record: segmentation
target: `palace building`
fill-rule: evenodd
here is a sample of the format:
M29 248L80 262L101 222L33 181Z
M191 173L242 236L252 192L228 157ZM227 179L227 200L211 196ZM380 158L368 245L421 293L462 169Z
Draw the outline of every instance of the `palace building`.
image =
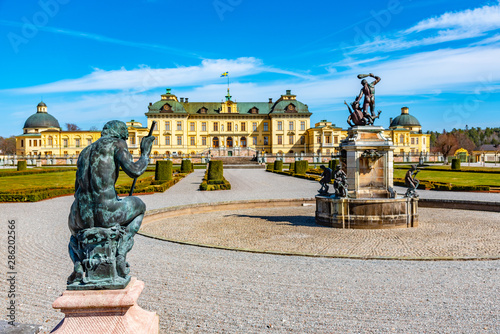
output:
M340 141L347 137L347 130L325 120L318 122L312 127L310 123L311 114L307 105L297 100L289 89L275 101L270 98L268 102L241 102L233 101L229 91L222 102L190 102L188 98L177 97L168 88L159 101L150 103L145 114L147 118L146 126L133 120L126 122L129 132L128 146L131 154L140 155L140 139L147 135L153 121L157 122L153 133L156 138L152 150L152 156L174 155L251 156L259 153L276 154L319 154L326 156L337 154ZM57 119L48 113L46 103L40 102L37 107L37 112L27 119L23 128L23 134L16 136L16 155L78 156L82 149L100 138L100 131L66 131L62 130ZM386 137L391 138L396 147L395 155L415 155L429 153L429 135L422 133L421 125L415 117L410 115L407 107L403 107L400 115L390 121L389 128L384 131Z

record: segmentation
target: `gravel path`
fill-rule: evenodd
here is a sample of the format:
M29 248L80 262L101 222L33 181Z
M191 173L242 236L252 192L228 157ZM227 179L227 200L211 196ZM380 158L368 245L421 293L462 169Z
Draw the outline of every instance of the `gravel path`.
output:
M174 244L139 236L135 237L135 245L129 256L132 274L145 282L146 287L138 302L143 308L159 312L161 333L411 333L500 333L500 261L449 261L427 262L331 259L244 253ZM72 265L67 253L69 234L66 224L72 197L62 197L36 203L0 204L1 225L0 229L1 251L5 272L7 220L15 219L17 228L17 322L42 324L48 329L52 329L63 316L51 308L51 303L65 290L65 281ZM319 187L315 182L281 176L258 170L226 170L226 177L233 185L232 191L203 192L195 191L203 173L198 170L163 194L142 196L149 209L190 203L250 199L312 197ZM7 282L2 278L3 310L6 305Z

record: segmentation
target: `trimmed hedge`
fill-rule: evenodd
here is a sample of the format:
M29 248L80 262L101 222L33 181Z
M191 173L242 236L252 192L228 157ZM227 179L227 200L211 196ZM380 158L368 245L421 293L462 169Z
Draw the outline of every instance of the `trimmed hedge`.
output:
M302 160L304 161L296 161L295 164L295 171L294 169L295 174L304 175L305 175L307 170L309 169L308 166L308 161L306 160Z
M333 159L329 161L328 167L333 170L334 172L336 168L339 164L340 163L338 159Z
M17 171L23 171L27 170L27 161L23 160L19 160L21 161L18 161L17 166Z
M191 161L188 159L183 159L181 163L181 170L180 168L181 173L189 173L193 171L193 167Z
M451 191L490 191L490 187L483 185L466 186L460 185L456 185L449 183L445 183L425 180L421 180L418 189L432 190ZM394 179L394 185L405 186L404 179Z
M168 160L164 160L162 161L158 161L156 162L155 175L155 180L158 181L163 180L167 180L167 181L172 179L172 174L173 168L172 161Z
M34 174L53 173L58 172L75 171L78 169L74 168L59 168L55 167L57 168L43 169L28 169L23 171L11 170L4 170L0 171L0 177L10 176L14 176L27 175Z
M283 161L279 160L276 160L274 163L274 170L277 171L282 171L283 169Z
M454 170L460 170L461 165L460 163L460 159L455 158L453 159L452 160L451 169Z
M0 202L34 202L63 195L68 195L74 193L74 187L59 187L57 188L34 188L26 190L22 190L9 192L4 192L0 193Z
M295 169L295 163L293 162L289 164L289 171L294 171Z
M210 160L207 175L207 180L219 180L219 181L223 180L223 163L222 161L214 160Z
M203 191L225 190L230 190L231 188L231 184L223 177L222 176L222 180L208 180L209 170L207 170L199 187L200 190Z
M273 171L274 169L274 165L273 163L269 163L267 164L266 165L266 171Z

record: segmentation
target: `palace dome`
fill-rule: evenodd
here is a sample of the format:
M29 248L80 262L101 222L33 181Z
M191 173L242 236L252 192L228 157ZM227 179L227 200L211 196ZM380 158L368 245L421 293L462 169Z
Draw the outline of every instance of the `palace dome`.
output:
M47 107L44 102L40 102L37 106L37 112L31 116L26 120L23 128L60 128L58 120L47 112Z
M408 108L404 106L401 110L401 115L398 116L392 120L390 124L390 128L399 127L397 126L406 127L421 127L421 125L416 117L413 116L408 113Z

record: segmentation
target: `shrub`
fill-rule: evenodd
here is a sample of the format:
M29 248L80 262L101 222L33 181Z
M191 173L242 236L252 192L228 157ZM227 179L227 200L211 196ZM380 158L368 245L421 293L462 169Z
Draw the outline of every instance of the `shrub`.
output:
M223 176L222 180L208 180L208 176L209 172L207 171L204 176L202 182L198 188L202 191L223 190L229 190L231 189L231 185Z
M460 170L461 165L460 163L460 159L456 158L455 158L453 159L452 160L451 169L454 170Z
M21 161L18 161L17 166L17 171L23 171L27 169L27 161L23 160L19 160Z
M276 160L274 163L274 170L277 171L282 171L283 169L283 162L280 160Z
M274 165L275 164L269 163L267 164L266 165L266 171L273 171L274 169Z
M181 173L189 173L193 171L193 167L191 161L187 159L183 159L181 163L181 170L180 168Z
M294 171L295 167L295 162L294 164L293 162L289 164L289 171Z
M207 180L223 180L223 162L221 161L215 160L211 160L209 163L208 171Z
M156 163L155 176L155 180L159 181L166 180L171 180L172 178L172 170L173 168L172 161L168 160L166 161L162 160L164 161L157 161Z
M328 167L333 170L334 172L337 166L338 164L339 166L339 160L337 159L333 159L329 161Z
M307 170L308 170L308 161L304 160L302 161L296 161L295 164L295 174L304 175L305 175Z

